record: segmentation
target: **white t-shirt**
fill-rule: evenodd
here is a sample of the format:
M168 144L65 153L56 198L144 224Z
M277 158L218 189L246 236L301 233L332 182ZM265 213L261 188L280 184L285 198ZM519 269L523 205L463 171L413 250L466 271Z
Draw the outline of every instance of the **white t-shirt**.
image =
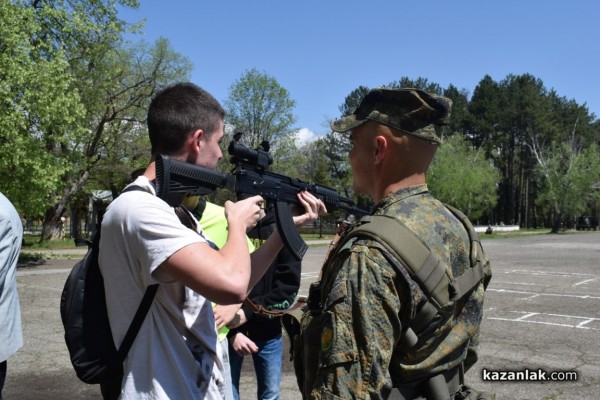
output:
M133 183L149 192L135 190L123 193L109 205L103 219L101 233L99 263L104 279L108 313L114 340L119 347L140 303L147 286L160 283L154 302L125 360L121 399L222 399L224 395L224 382L221 346L217 346L217 335L211 303L201 295L173 280L167 281L162 274L159 282L154 271L167 258L187 245L206 241L203 237L182 225L172 208L156 196L153 187L143 175Z

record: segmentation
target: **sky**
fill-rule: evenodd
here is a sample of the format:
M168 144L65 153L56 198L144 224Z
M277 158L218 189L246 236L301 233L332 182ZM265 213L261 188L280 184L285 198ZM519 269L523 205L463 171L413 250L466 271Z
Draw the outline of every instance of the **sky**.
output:
M454 0L407 1L402 0L168 0L141 0L138 10L122 9L119 15L128 22L146 21L142 33L135 37L151 43L160 37L168 39L173 49L188 58L194 66L190 80L210 92L222 103L227 99L230 87L247 72L253 68L276 79L296 103L294 111L299 137L305 139L329 133L328 121L340 117L339 109L348 93L362 85L371 88L387 84L405 77L415 80L422 77L445 88L451 84L472 94L478 83L487 75L499 83L509 75L531 74L542 81L548 90L554 89L558 95L586 105L591 113L600 116L600 2L593 0Z

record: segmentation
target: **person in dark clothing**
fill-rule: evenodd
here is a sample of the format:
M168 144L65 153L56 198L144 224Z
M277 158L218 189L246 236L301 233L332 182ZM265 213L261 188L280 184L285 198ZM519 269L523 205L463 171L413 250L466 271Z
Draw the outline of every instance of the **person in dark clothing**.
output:
M257 381L257 399L262 400L279 399L282 365L283 342L280 318L253 311L244 305L238 312L240 320L243 324L230 330L228 336L231 373L233 384L234 399L239 400L239 386L241 369L245 356L252 355ZM287 248L283 248L279 253L276 259L259 282L254 287L248 297L255 305L263 307L268 310L284 310L290 307L294 301L300 285L300 262L295 260ZM248 233L249 237L261 240L267 237L273 229L272 224L261 227L257 227Z

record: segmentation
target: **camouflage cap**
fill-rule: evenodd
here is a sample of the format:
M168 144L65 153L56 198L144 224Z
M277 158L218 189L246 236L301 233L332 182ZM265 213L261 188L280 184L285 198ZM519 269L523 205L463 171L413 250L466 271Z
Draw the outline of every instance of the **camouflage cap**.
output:
M414 88L394 89L377 88L369 91L363 99L352 115L337 120L330 125L334 132L347 132L370 120L386 125L408 134L436 142L441 144L441 139L437 131L443 126L448 124L450 118L452 103L450 99Z

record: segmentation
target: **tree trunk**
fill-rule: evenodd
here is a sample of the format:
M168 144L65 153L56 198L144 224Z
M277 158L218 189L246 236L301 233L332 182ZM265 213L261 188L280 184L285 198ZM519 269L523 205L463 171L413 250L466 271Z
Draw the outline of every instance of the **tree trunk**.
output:
M71 196L63 196L59 202L47 209L43 223L42 232L40 242L55 240L60 240L64 238L63 220L61 218L64 214L68 202Z
M81 189L87 181L89 177L89 172L85 171L79 179L70 186L65 187L62 195L59 201L47 209L44 219L40 241L41 242L52 240L59 240L64 237L63 220L60 218L64 215L71 200Z
M48 222L44 221L40 242L44 241L57 240L62 240L64 237L64 231L62 222L59 218L58 222L54 221Z
M561 213L557 213L554 220L553 225L551 232L551 233L555 234L559 233L563 214Z

